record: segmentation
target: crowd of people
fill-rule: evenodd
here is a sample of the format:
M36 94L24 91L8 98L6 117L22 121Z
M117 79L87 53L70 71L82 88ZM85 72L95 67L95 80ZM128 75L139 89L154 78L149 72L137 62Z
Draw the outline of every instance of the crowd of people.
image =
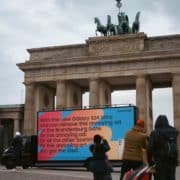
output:
M135 124L133 128L128 131L125 136L125 139L122 165L120 175L120 180L125 180L136 179L129 176L129 179L126 174L131 171L137 171L145 166L148 167L148 173L145 174L148 180L153 176L154 180L176 180L176 167L178 164L178 149L177 140L179 132L175 128L170 125L166 116L164 115L159 115L155 123L154 130L150 134L150 136L147 135L145 123L143 119L138 119ZM94 180L112 180L111 174L112 168L109 168L110 164L106 152L110 151L110 147L107 141L98 134L94 136L94 143L90 146L90 150L93 156L92 164L90 164L90 169L93 173L94 177Z

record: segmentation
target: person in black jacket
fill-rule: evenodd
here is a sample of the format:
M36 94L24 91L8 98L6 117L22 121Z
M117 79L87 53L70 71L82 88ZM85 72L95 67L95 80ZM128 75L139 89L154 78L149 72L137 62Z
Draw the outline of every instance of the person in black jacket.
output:
M177 154L179 153L175 150L172 157L167 154L166 151L167 146L169 139L173 140L174 145L178 144L177 143L178 131L173 127L169 125L167 117L164 115L159 115L157 119L155 124L155 128L151 133L149 138L148 147L148 162L149 166L152 166L154 162L155 164L155 170L154 179L157 180L175 180L175 175L176 167L178 159Z
M94 161L92 162L96 163L93 168L94 169L93 172L94 180L100 180L111 179L111 175L109 171L108 173L107 165L108 161L107 157L106 152L110 150L110 147L107 141L108 140L102 139L104 138L99 135L98 134L94 136L94 144L90 145L90 151L92 152ZM109 178L106 177L108 176Z
M19 161L21 158L22 144L22 136L20 132L16 132L14 139L13 137L12 146L14 147L14 151L16 159L17 160Z

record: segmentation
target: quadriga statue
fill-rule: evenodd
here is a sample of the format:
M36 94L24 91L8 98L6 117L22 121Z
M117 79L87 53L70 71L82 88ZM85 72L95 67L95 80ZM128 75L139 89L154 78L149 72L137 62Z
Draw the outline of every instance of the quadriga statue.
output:
M127 15L123 12L118 13L117 18L118 16L118 23L117 25L113 24L111 20L111 16L109 15L107 15L107 22L106 26L102 25L100 21L96 16L94 19L95 23L97 24L96 31L96 37L98 30L101 34L102 35L106 36L117 35L127 34L134 33L138 33L140 28L140 23L139 19L140 17L140 13L139 10L136 14L135 19L132 25L132 29L129 24L129 20L128 15Z

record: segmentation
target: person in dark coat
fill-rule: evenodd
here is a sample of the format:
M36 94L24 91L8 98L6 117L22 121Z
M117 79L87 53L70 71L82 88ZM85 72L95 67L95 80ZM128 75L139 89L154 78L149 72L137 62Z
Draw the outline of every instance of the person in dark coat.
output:
M13 137L12 145L14 148L14 152L17 160L20 160L21 158L22 143L22 136L20 132L16 132L14 139Z
M148 147L148 162L149 166L153 165L154 162L155 164L155 169L156 173L154 175L154 179L157 180L175 180L175 174L177 162L177 154L179 153L175 153L175 158L170 158L166 156L163 155L165 151L164 145L165 141L164 139L166 139L169 137L173 138L176 140L176 144L177 142L178 133L179 133L174 127L170 126L167 117L164 115L159 115L155 123L155 128L151 133L149 138Z
M108 161L107 158L106 152L110 150L110 147L107 141L107 140L104 139L99 135L98 134L94 136L94 144L90 145L90 148L89 146L91 153L92 151L93 159L95 160L99 160L99 162L105 163ZM101 163L99 164L95 164L94 170L95 168L96 172L93 172L94 180L105 180L107 175L107 173L110 173L108 174L110 178L111 180L111 177L110 172L106 172L108 171L105 169L104 168L103 172L100 171L102 171L102 167L100 167L102 165L100 165ZM106 168L106 164L102 164L103 165L104 165L103 167Z

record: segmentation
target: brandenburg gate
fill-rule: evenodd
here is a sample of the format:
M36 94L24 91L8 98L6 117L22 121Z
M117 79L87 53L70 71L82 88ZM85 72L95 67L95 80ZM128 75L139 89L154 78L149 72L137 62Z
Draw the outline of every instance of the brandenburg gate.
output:
M145 119L149 133L152 128L152 92L153 88L164 87L172 87L173 91L174 117L174 125L180 132L180 35L175 35L152 37L148 37L143 33L134 34L94 37L88 39L85 44L81 44L61 46L47 47L28 49L30 55L30 59L23 63L17 65L25 74L24 83L26 87L24 121L24 134L36 134L37 123L36 118L37 111L42 110L48 110L68 108L82 108L82 94L86 92L90 93L89 102L89 106L95 107L102 106L111 105L111 93L116 90L125 90L136 89L136 105L138 108L138 117Z
M135 20L130 27L128 15L120 10L122 6L121 0L116 0L119 11L117 16L118 20L118 25L111 23L111 16L107 15L107 25L103 26L100 21L96 16L93 21L97 24L96 34L98 30L103 36L90 37L84 44L80 44L61 46L47 47L28 49L31 58L25 62L17 65L25 73L24 82L26 88L25 99L24 122L24 134L30 135L36 134L37 126L37 112L40 110L48 110L74 108L82 108L82 94L89 91L89 106L94 107L111 106L111 93L116 90L128 90L132 89L136 90L136 104L138 111L138 117L145 119L148 135L151 131L153 126L152 114L152 92L153 88L168 87L172 87L173 91L174 126L180 131L180 35L170 35L153 37L149 37L144 33L139 33L140 18L140 12L136 12ZM180 135L179 140L180 143Z

